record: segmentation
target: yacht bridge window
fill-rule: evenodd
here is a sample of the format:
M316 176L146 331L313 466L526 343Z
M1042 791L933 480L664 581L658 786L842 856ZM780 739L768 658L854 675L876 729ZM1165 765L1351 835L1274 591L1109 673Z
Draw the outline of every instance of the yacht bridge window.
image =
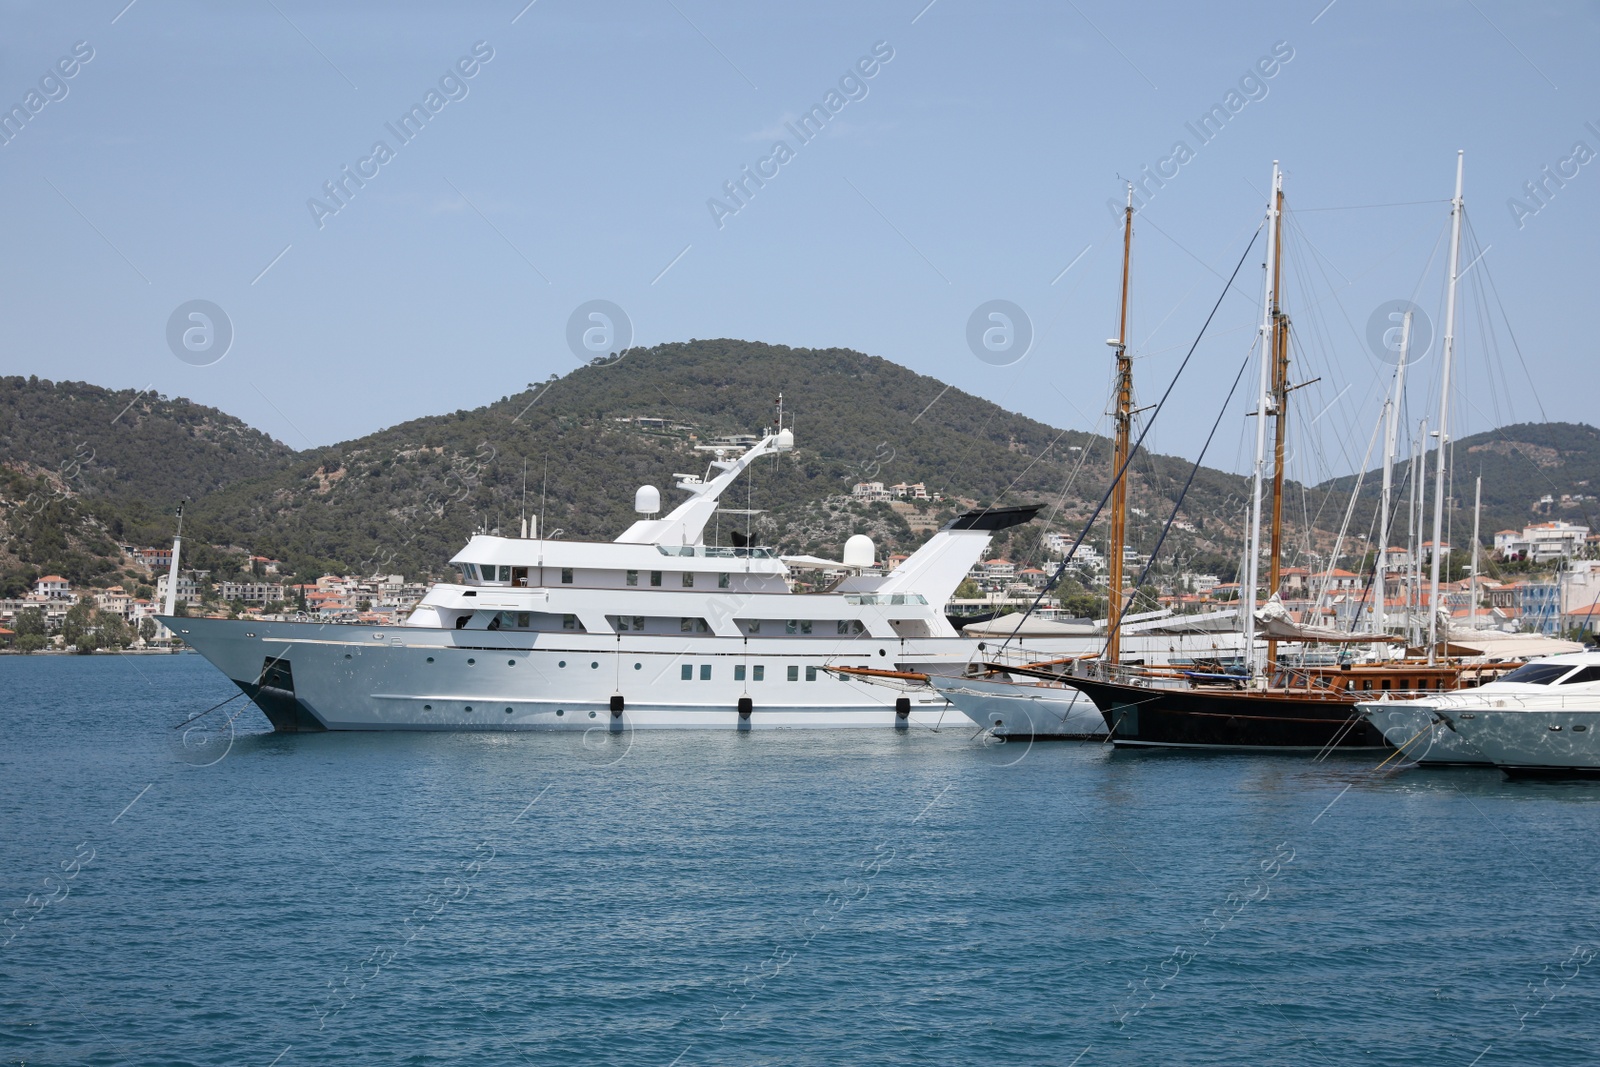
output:
M1592 683L1600 680L1600 665L1584 667L1568 677L1561 679L1560 685Z
M1572 669L1571 664L1552 664L1530 663L1505 676L1501 681L1528 684L1549 685Z

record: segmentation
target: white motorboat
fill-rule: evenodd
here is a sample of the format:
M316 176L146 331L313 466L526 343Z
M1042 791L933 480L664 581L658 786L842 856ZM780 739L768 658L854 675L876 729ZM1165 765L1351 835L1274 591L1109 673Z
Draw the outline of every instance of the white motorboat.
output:
M1415 701L1368 703L1360 709L1382 730L1378 716L1385 716L1397 734L1416 726L1417 743L1441 730L1433 750L1478 756L1478 762L1494 764L1513 776L1600 774L1600 660L1600 653L1593 650L1532 661L1497 681L1475 688ZM1404 715L1429 716L1427 726Z

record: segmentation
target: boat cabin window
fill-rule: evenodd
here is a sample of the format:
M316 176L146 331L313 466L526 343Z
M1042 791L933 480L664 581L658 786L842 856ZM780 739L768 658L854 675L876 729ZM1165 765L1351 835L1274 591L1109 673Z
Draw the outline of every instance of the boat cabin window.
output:
M564 614L562 618L562 626L564 630L577 630L578 626L575 614Z
M524 588L529 586L529 569L526 567L512 567L512 581L514 586Z
M686 633L694 632L703 633L708 633L712 630L704 619L684 617L680 619L680 631Z
M787 620L786 625L786 633L791 634L798 634L808 635L812 633L813 620Z
M625 585L635 588L638 584L639 572L636 570L626 570Z
M1572 669L1570 664L1552 664L1530 663L1505 676L1501 681L1527 684L1548 685Z
M461 568L464 578L468 581L475 582L479 579L475 565L469 563L461 564Z
M734 665L734 681L744 681L746 678L746 669L745 665Z
M764 665L755 665L752 672L754 681L764 681Z
M561 584L573 584L573 568L561 568Z
M686 588L690 588L694 586L695 582L695 576L693 572L683 572L681 577L682 579L682 586Z
M1560 681L1561 685L1592 683L1600 680L1600 666L1587 666Z
M728 573L720 573L718 576L718 587L724 589L730 588L731 580L731 575Z
M663 572L659 571L650 571L650 587L658 587L662 586Z

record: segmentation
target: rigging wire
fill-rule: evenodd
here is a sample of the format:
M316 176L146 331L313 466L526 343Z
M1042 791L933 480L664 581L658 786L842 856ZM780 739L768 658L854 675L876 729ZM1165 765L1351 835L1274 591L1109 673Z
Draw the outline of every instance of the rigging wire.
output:
M1024 616L1031 615L1048 592L1057 584L1071 562L1073 556L1084 540L1093 523L1108 502L1117 484L1125 476L1145 437L1160 415L1210 324L1232 287L1234 280L1254 246L1265 224L1264 219L1244 251L1190 348L1157 404L1149 420L1130 450L1120 469L1115 472L1110 484L1077 538L1050 579L1040 591ZM1014 631L1001 645L1002 652L1015 635Z
M1200 468L1204 458L1231 403L1245 371L1249 365L1254 351L1253 347L1245 356L1204 443L1190 470L1188 477L1173 503L1173 507L1141 572L1133 584L1133 590L1116 616L1119 621L1123 619L1138 597L1140 587L1144 584L1154 566L1167 537ZM1109 632L1099 657L1103 659L1110 646ZM1121 597L1121 590L1108 591L1109 595Z

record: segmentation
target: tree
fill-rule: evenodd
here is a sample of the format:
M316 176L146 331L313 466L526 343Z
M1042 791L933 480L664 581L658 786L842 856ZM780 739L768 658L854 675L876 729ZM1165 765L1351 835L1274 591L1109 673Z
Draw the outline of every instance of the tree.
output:
M147 644L153 641L155 637L157 629L157 625L153 619L147 616L140 621L138 625L138 632L140 636Z
M95 647L93 627L95 607L92 597L85 593L68 611L63 621L61 630L63 638L67 645L74 646L81 652L90 652Z
M40 650L47 644L46 623L43 613L37 608L27 608L18 613L13 625L16 636L14 646L18 651L26 653Z
M962 580L953 596L958 599L975 599L981 597L982 593L976 582L970 578Z
M131 643L133 635L126 622L121 616L107 612L100 612L97 617L96 642L98 646L115 650L124 648Z

